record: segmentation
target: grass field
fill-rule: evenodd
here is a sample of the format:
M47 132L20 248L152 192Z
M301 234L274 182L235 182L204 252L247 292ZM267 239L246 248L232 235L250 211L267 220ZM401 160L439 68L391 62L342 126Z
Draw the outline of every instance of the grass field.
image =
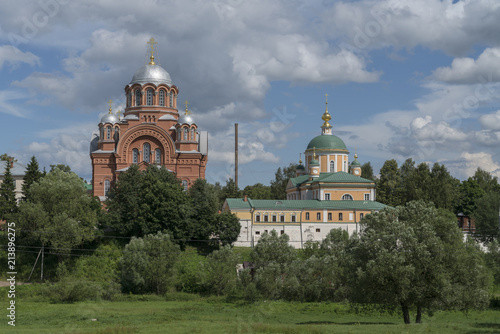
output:
M432 317L425 316L422 324L403 325L400 315L381 314L375 311L357 315L342 304L328 303L259 302L254 304L240 303L227 303L218 298L202 298L195 295L181 294L173 294L168 297L146 296L122 296L119 301L107 302L86 302L71 304L50 304L32 301L17 300L16 311L16 328L7 325L7 319L4 314L0 329L1 333L199 333L394 333L500 333L500 310L490 310L482 312L473 311L466 315L459 312L438 312ZM6 314L6 301L2 298L2 308Z

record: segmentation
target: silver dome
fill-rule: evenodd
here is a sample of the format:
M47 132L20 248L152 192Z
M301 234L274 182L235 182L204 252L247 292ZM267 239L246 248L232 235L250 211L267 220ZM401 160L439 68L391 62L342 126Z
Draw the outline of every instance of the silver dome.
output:
M185 114L180 116L177 123L180 124L186 124L190 125L195 124L194 120L191 114Z
M172 81L170 76L168 72L159 65L152 65L148 64L143 66L138 70L135 73L130 84L131 85L138 83L142 85L148 83L152 83L156 85L163 84L171 85Z
M113 114L107 113L101 119L101 123L106 124L104 123L108 123L115 124L119 122L119 120L117 116Z

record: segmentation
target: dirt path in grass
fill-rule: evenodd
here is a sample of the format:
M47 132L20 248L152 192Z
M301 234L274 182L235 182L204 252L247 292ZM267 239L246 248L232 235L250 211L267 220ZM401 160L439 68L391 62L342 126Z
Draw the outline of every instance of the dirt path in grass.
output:
M0 287L3 287L10 286L10 282L8 281L0 281ZM30 284L32 283L16 282L16 285L23 285Z

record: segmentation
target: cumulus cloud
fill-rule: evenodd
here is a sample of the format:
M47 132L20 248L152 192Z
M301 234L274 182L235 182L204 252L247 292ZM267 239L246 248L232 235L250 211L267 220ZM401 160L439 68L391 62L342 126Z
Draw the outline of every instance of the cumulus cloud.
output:
M499 110L495 112L497 113L483 115L479 117L479 121L481 125L484 129L491 130L500 130L500 110Z
M500 81L500 48L486 48L479 56L476 60L468 57L454 59L450 67L440 67L434 71L433 75L436 79L444 82L464 84L496 82Z
M457 56L465 54L476 44L500 44L500 37L497 32L498 28L497 23L500 19L500 4L492 0L464 1L437 1L433 0L413 1L385 0L379 1L365 0L352 2L339 2L323 11L321 18L323 22L322 28L326 30L330 36L344 39L347 46L361 50L370 50L389 46L410 49L420 45L434 50L441 50L449 54Z
M453 174L458 176L464 179L472 176L478 168L480 168L490 173L494 176L500 177L500 164L494 161L492 154L485 152L479 152L473 153L467 152L463 152L458 159L447 161L443 161L446 165Z

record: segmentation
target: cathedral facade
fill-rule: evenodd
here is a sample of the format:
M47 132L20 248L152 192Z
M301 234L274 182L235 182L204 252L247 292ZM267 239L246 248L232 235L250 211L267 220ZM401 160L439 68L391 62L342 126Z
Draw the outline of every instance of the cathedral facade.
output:
M120 173L125 171L133 164L139 165L140 169L145 169L148 165L163 166L175 174L181 181L183 186L186 190L197 178L205 179L205 172L208 155L208 135L206 131L199 131L198 127L186 105L184 112L178 112L177 97L179 93L178 87L174 85L168 72L154 61L154 38L148 42L151 46L151 54L149 63L138 69L133 76L131 82L125 86L126 107L122 116L120 112L113 113L110 100L109 112L103 116L99 124L99 133L93 136L90 147L90 155L92 162L92 177L93 195L99 197L101 201L105 199L112 185L117 179Z
M300 159L297 169L296 177L289 179L286 191L286 200L257 200L249 198L226 199L223 209L232 212L240 218L241 230L235 245L253 247L264 233L274 230L279 234L288 234L290 245L301 249L306 241L322 241L332 229L337 228L343 229L350 234L359 231L359 223L365 215L382 209L387 206L376 201L375 183L371 180L363 178L361 174L361 165L358 161L355 153L353 162L349 163L349 152L343 140L332 133L332 127L329 122L331 118L327 106L322 116L321 134L313 138L308 144L304 153L305 157L305 164Z

